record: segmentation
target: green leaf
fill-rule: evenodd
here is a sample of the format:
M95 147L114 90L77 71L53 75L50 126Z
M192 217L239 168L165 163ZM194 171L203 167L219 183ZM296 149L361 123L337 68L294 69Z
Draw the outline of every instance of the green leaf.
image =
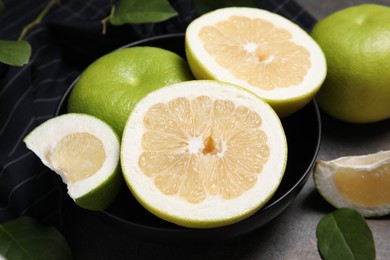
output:
M323 217L320 221L317 227L316 232L318 249L325 260L328 259L336 260L340 259L345 260L351 259L356 260L362 259L366 260L375 259L376 252L375 251L375 245L372 233L363 216L355 210L347 208L341 208Z
M35 219L28 217L22 217L0 224L0 259L2 255L6 259L66 259L70 259L72 258L70 249L65 239L59 231L53 227L50 227L39 224Z
M119 25L127 23L145 23L160 22L168 19L172 17L177 16L177 12L175 11L167 0L120 0L118 4L115 9L114 15L110 18L110 22L114 25Z
M219 8L228 7L239 6L252 7L256 7L258 0L193 0L193 3L196 10L201 14L203 14Z
M28 62L30 58L31 52L31 48L30 44L26 41L18 41L4 40L0 40L0 62L15 66L22 66Z

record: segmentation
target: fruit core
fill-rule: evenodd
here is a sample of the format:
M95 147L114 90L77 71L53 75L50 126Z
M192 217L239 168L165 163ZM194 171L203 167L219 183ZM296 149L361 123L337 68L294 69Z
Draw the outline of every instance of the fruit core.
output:
M374 172L370 171L351 172L351 170L345 169L341 169L336 172L335 179L336 186L345 198L356 204L364 206L378 206L390 203L390 166L387 164L381 166L374 170Z
M208 136L204 141L204 147L202 151L202 152L204 155L209 154L211 155L222 154L224 146L223 147L222 143L215 140L214 140L212 136Z
M269 157L270 149L267 136L261 128L262 122L261 117L257 113L246 107L225 99L213 99L207 96L199 96L192 99L181 97L173 99L166 103L158 103L152 106L146 113L143 120L144 132L142 138L142 146L143 150L137 163L145 175L153 179L154 185L162 192L167 195L178 196L192 203L199 203L212 196L228 199L236 198L247 191L257 183L258 177Z
M106 156L103 143L95 136L86 132L79 132L66 135L56 144L52 153L48 155L49 159L54 167L60 170L66 174L68 182L73 183L87 178L95 174L102 166Z
M199 32L199 36L202 41L207 52L214 58L218 65L232 73L237 79L245 81L254 86L264 90L271 90L277 88L284 88L297 85L303 81L311 66L310 58L310 54L306 48L293 42L291 33L286 29L278 27L272 23L260 18L250 18L242 16L231 16L227 20L219 22L214 25L203 27Z

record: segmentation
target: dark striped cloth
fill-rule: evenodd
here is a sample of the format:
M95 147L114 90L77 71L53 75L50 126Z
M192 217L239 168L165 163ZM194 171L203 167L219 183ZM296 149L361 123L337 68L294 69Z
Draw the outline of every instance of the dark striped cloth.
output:
M108 26L107 34L103 35L100 20L109 14L111 6L108 0L63 0L48 13L41 24L28 33L25 39L32 45L32 54L30 62L22 67L10 67L0 63L0 223L24 215L29 215L47 223L56 224L61 223L63 197L67 196L60 178L43 165L37 157L24 146L23 139L33 128L52 117L62 96L70 84L87 65L100 56L127 43L147 37L164 34L183 32L190 21L197 17L197 13L192 7L190 0L171 0L172 6L178 11L179 16L162 23L137 25ZM17 39L23 27L35 19L50 0L4 0L5 12L0 25L0 39ZM293 0L263 0L258 2L258 7L278 13L295 22L308 32L316 21Z

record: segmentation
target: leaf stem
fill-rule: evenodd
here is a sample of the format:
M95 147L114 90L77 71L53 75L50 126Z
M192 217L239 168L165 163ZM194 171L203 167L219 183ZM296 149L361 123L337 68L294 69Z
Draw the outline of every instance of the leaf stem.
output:
M115 6L116 8L115 4L112 4L111 10L109 15L101 20L102 26L102 34L104 35L106 34L107 26L107 22L114 16L115 10Z
M18 39L18 41L22 41L28 32L37 25L41 23L42 20L51 9L52 8L56 5L60 3L60 0L51 0L37 17L30 23L25 26L22 31Z

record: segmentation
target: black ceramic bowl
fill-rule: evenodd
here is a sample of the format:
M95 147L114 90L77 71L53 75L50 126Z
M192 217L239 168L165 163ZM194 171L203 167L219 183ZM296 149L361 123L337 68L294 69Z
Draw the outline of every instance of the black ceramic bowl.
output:
M112 205L106 210L98 214L120 232L126 232L143 238L164 241L215 241L233 238L250 232L261 227L277 216L288 207L303 187L311 173L312 168L320 147L321 131L321 123L319 110L314 100L298 112L281 120L287 137L288 147L288 160L285 174L279 187L271 200L252 216L237 223L222 227L207 229L194 229L181 227L162 220L156 217L143 208L135 199L125 185ZM151 46L160 47L174 52L185 58L184 43L184 34L175 34L151 38L132 43L123 47L140 46ZM66 113L67 99L75 81L70 87L61 101L57 110L57 114Z

